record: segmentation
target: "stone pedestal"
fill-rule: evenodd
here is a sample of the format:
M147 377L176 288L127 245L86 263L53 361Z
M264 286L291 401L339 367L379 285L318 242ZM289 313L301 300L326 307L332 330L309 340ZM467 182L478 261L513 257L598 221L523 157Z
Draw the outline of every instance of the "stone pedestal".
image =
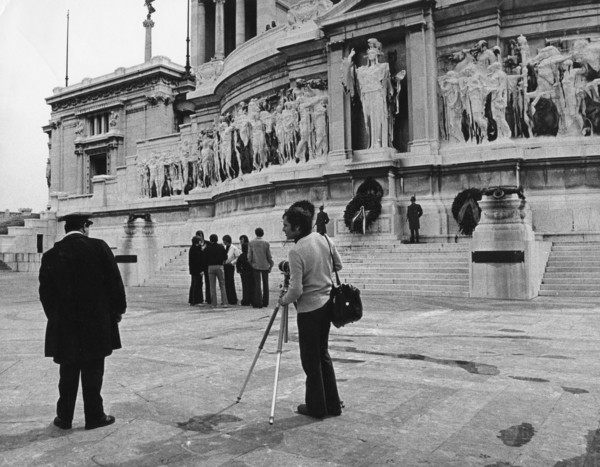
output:
M125 233L119 242L119 246L115 255L125 286L141 286L161 264L161 247L159 239L155 234L155 223L147 215L147 219L141 218L130 219L124 222L123 226Z
M538 295L542 277L552 243L536 241L531 225L530 217L525 200L521 200L516 193L507 194L500 188L485 196L479 203L482 210L480 223L474 231L471 245L470 270L470 297L506 299L531 299Z

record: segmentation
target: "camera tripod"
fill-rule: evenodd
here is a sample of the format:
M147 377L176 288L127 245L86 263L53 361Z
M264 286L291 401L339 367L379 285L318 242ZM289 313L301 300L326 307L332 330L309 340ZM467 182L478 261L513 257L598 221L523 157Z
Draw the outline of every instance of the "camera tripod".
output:
M283 343L288 343L288 305L280 306L279 302L274 309L255 356L244 383L235 403L239 403L256 364L260 354L263 348L280 308L282 308L278 342L276 367L273 387L273 391L269 424L273 425L279 373ZM287 291L289 284L289 267L286 272L287 265L283 265L283 261L279 266L284 276L284 282L280 293L279 298L283 297Z

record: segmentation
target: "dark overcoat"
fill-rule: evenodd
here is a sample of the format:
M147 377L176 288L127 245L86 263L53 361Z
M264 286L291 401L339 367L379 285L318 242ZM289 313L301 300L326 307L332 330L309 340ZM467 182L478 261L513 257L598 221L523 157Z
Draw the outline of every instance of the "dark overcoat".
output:
M420 222L419 218L422 216L423 212L422 207L418 204L415 203L408 206L407 213L407 217L409 224L409 229L416 230L420 229Z
M126 308L126 296L120 273L113 254L109 247L103 240L90 238L80 233L69 234L43 255L39 278L39 294L47 320L45 340L45 356L54 358L56 363L72 363L109 356L113 349L121 349L121 344L118 323Z
M189 271L190 275L197 275L202 274L204 269L203 258L203 253L202 249L200 245L191 245L189 252Z

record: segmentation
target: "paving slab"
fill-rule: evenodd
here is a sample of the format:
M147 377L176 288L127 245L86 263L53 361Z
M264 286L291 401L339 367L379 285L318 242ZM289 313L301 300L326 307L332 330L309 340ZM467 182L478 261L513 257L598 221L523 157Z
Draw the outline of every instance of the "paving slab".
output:
M36 276L0 271L0 465L19 466L376 466L381 465L414 466L553 467L600 466L600 300L542 297L527 302L436 297L364 294L365 317L359 322L331 332L330 345L344 407L342 416L317 420L294 413L296 406L304 401L304 376L300 365L295 311L290 308L289 341L283 345L273 426L269 421L277 354L277 336L280 322L277 318L239 403L236 402L273 310L234 306L227 308L187 305L187 290L174 288L128 288L129 306L121 324L123 347L107 359L103 394L106 412L117 417L114 425L86 432L80 395L72 429L64 431L52 426L57 396L58 366L43 356L45 319L37 294Z

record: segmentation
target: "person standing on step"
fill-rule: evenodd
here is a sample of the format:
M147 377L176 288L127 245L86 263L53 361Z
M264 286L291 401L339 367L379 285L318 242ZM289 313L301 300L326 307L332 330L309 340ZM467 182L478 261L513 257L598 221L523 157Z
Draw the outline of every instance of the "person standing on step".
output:
M54 425L64 430L71 429L80 378L81 379L86 431L115 423L115 417L105 414L101 395L106 357L112 354L113 350L122 348L118 325L127 307L124 285L114 256L109 246L101 239L89 238L90 214L82 213L73 213L63 217L66 236L43 255L39 275L39 295L47 320L45 339L45 356L51 357L60 365L59 394Z
M324 210L324 206L322 204L319 208L319 213L317 214L316 221L316 226L317 232L323 235L327 233L327 229L325 225L329 223L329 218L327 214Z
M217 306L218 302L217 297L217 291L216 284L218 279L220 293L221 291L221 302L223 307L227 307L228 303L225 286L224 271L224 264L227 258L227 254L223 245L218 243L218 236L215 234L211 234L209 238L210 241L203 252L204 258L207 265L210 284L211 296L211 302L212 306Z
M236 246L232 244L232 240L230 235L223 235L223 243L225 247L227 258L224 265L224 272L225 284L227 299L230 305L237 305L238 301L235 286L235 281L234 277L235 273L235 265L240 255L240 251Z
M268 307L269 301L269 288L268 275L271 271L274 264L271 254L269 243L263 239L264 230L258 226L255 230L256 238L251 241L249 245L248 259L253 269L254 281L254 292L252 304L254 308Z
M210 283L208 273L208 266L205 261L202 255L202 269L204 277L206 302L208 304L210 304L211 300ZM208 243L205 239L203 231L199 230L195 234L201 239L199 244L202 251L204 251Z
M254 289L254 283L253 270L248 260L249 240L246 235L241 235L239 239L241 247L241 253L236 263L236 269L240 276L242 287L242 296L241 305L246 306L252 305L252 300Z
M294 245L289 253L290 281L288 291L278 300L281 306L295 304L297 315L298 336L301 363L306 376L305 404L300 404L297 409L298 413L318 418L341 415L341 405L332 361L328 351L328 341L331 324L331 312L329 304L333 270L341 270L343 265L334 243L326 236L312 231L312 219L314 215L314 206L307 201L301 201L293 204L283 215L283 230L288 240L294 240Z
M410 199L411 203L407 210L407 218L411 235L410 238L410 243L419 243L420 218L423 214L423 211L420 205L416 203L416 199L414 195Z
M203 282L202 278L203 276L202 251L200 245L200 238L195 235L192 239L192 244L189 250L188 258L189 272L191 277L191 281L188 304L193 305L201 304L204 300L203 295Z

